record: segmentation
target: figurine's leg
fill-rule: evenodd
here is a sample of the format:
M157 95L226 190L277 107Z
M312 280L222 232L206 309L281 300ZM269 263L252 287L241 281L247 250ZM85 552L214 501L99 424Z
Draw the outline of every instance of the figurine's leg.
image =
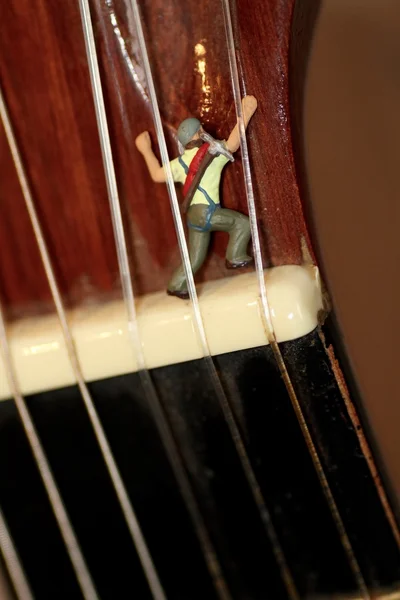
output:
M199 232L189 227L189 237L188 242L189 254L193 275L197 272L203 264L206 257L210 239L210 232ZM177 296L181 298L188 298L187 285L183 264L174 273L169 282L167 290L167 294Z
M229 233L229 241L226 252L226 266L229 268L236 268L243 267L251 263L253 259L247 254L247 249L251 234L250 230L249 217L238 212L229 209L219 208L215 210L211 220L211 231L225 231Z

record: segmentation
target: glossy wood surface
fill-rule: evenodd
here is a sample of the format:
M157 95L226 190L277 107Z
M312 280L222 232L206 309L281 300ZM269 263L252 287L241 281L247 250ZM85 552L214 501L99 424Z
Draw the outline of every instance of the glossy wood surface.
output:
M59 281L66 299L71 303L114 294L119 288L118 271L79 11L78 2L12 0L1 5L0 74L9 110ZM265 266L302 262L302 239L309 245L296 178L290 129L288 56L293 0L239 0L231 5L235 20L235 37L243 90L258 97L259 108L249 130L250 154ZM127 0L94 0L92 9L115 161L136 292L141 293L164 288L172 268L180 261L166 187L152 182L134 145L135 135L148 128L155 142L149 99L137 47L134 24ZM221 3L186 1L184 11L180 0L140 2L154 77L171 156L177 154L174 132L180 121L190 115L198 116L211 134L224 138L236 123ZM2 299L13 313L46 307L50 297L8 148L2 131L0 174L2 181L0 201L0 275ZM247 211L240 156L227 168L223 178L223 204L227 207ZM199 281L224 276L225 233L215 234L214 249L199 276Z

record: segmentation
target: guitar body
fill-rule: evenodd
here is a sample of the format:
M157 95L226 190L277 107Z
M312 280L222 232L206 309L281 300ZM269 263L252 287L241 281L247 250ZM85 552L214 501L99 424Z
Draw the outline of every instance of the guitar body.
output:
M123 305L118 263L78 2L11 0L2 7L0 75L4 97L63 301L69 313L85 378L165 592L170 599L196 599L396 598L400 591L400 535L384 479L371 447L373 442L335 356L336 328L329 314L329 299L319 286L309 329L277 338L278 343L240 341L234 330L242 318L223 286L236 285L237 295L254 270L232 276L225 267L226 234L215 232L207 262L198 274L200 308L205 310L208 294L219 299L208 310L231 314L232 341L208 359L178 345L181 359L161 354L161 322L184 322L190 305L161 294L180 259L175 229L166 186L152 182L134 140L145 129L155 140L151 101L130 4L127 0L93 0L91 11L134 291L139 307L139 329L154 346L158 358L148 359L145 379L139 369L120 367L107 340L100 347L99 336L84 356L79 313L94 321L104 307ZM43 334L54 313L52 297L4 128L0 136L2 190L0 201L0 296L21 387L100 598L154 598L128 531L79 390L58 355L42 350L45 344L62 345L54 332ZM310 47L319 2L286 0L236 0L230 4L241 91L256 96L259 107L249 127L248 140L263 267L273 273L289 264L319 282L316 259L304 214L305 169L302 152L302 97ZM222 6L212 2L146 0L140 4L145 37L170 157L177 156L176 129L183 118L196 115L211 135L226 140L236 120ZM0 506L35 598L39 600L83 598L8 386L0 388ZM148 376L190 485L221 570L216 581L165 448L160 419L149 404L146 387ZM242 163L239 157L223 174L221 194L224 207L248 213ZM160 328L148 338L144 323L153 315ZM298 293L283 274L285 296ZM212 332L204 311L205 323L211 346ZM97 364L89 376L89 354ZM146 312L153 303L160 312ZM106 323L103 333L114 329Z

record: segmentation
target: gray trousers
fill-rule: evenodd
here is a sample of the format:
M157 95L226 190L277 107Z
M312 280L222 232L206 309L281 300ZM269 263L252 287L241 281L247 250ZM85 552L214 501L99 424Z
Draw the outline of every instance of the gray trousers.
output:
M210 239L210 235L212 231L223 231L229 233L229 241L226 252L226 260L233 264L242 262L251 259L247 254L247 248L250 238L250 229L249 220L247 216L233 210L222 208L216 208L211 218L209 231L203 232L189 227L189 233L188 246L191 265L193 274L197 272L203 264L207 255ZM193 225L202 227L206 224L207 212L208 206L201 204L197 204L190 207L187 214L187 221ZM183 265L181 265L174 273L169 282L168 286L168 290L172 292L182 292L187 290L187 285Z

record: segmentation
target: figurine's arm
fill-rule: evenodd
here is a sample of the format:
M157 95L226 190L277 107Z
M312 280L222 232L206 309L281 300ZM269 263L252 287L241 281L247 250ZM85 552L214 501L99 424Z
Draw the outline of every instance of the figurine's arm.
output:
M253 96L249 95L242 98L242 105L244 120L245 129L257 108L257 99ZM240 140L239 125L238 122L232 131L226 143L228 150L233 153L239 149L240 145Z
M148 170L153 181L158 182L166 182L166 174L164 168L160 164L152 149L151 143L151 139L149 133L145 131L138 136L135 141L136 146L141 154L142 154L145 160Z

